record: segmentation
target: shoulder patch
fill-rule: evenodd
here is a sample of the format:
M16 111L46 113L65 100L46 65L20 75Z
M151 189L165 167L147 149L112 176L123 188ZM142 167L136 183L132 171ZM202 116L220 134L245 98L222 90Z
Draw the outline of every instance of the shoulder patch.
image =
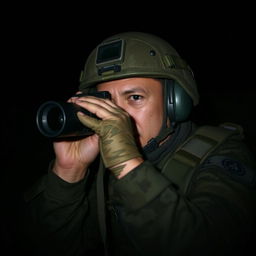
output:
M254 170L250 168L241 162L237 160L227 156L221 156L215 155L217 156L212 156L205 161L202 165L202 168L217 167L221 168L225 173L235 180L239 182L250 186L255 187L256 183L256 170Z

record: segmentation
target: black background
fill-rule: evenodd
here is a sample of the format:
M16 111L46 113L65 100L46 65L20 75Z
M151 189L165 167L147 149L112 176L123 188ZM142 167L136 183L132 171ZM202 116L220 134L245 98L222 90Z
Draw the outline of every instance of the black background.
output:
M16 204L25 189L31 185L40 175L46 172L49 162L53 157L52 143L38 132L35 121L36 110L42 102L50 99L65 100L77 90L80 72L88 55L92 49L106 37L122 31L139 31L153 33L162 37L170 42L179 53L190 65L194 72L198 85L201 101L192 114L192 118L199 124L218 124L222 122L234 122L242 125L245 130L246 141L253 152L256 152L256 136L254 131L256 127L255 113L256 107L256 91L255 87L252 51L253 24L249 6L220 5L192 6L185 4L175 7L171 2L166 5L157 5L153 3L139 8L134 4L116 3L107 3L104 7L100 2L93 6L75 5L71 6L62 4L54 6L50 5L9 6L2 10L6 15L2 18L1 43L2 66L1 89L1 154L3 158L1 165L1 195L3 199L4 227L4 236L8 236L9 225L15 217Z

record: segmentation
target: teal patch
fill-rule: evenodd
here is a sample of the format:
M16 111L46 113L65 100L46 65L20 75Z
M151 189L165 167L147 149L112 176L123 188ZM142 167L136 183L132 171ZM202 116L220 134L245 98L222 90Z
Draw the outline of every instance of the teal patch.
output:
M203 169L212 167L216 167L216 166L220 168L227 174L232 178L237 181L244 184L255 187L256 183L256 176L255 171L239 161L226 156L213 156L209 158L202 165Z

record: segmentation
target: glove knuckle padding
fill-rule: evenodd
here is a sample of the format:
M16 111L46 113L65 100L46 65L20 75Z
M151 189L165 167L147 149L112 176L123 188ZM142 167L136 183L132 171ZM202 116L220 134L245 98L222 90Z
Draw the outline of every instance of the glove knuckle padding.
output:
M106 167L110 167L119 164L137 156L138 156L137 147L133 135L133 131L130 119L122 115L122 119L102 121L104 122L102 130L104 131L100 135L101 139L100 142L100 146L104 163Z
M131 159L137 157L141 156L137 148L134 137L133 132L133 128L131 120L128 114L123 111L119 111L119 113L114 115L114 118L105 120L99 120L87 116L79 118L82 123L95 131L99 135L100 139L100 150L102 157L104 163L106 167L112 167L119 164Z

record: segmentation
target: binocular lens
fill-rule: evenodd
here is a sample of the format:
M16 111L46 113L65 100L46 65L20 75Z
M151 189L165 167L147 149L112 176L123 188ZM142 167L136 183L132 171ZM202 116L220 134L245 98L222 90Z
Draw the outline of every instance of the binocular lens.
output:
M64 120L63 114L59 108L54 107L51 109L49 109L49 112L47 116L44 117L47 118L47 122L49 130L53 131L53 132L58 130L62 127Z
M37 125L41 133L48 137L55 137L59 135L62 131L64 127L66 117L62 106L57 102L47 102L41 106L38 111L37 118Z

